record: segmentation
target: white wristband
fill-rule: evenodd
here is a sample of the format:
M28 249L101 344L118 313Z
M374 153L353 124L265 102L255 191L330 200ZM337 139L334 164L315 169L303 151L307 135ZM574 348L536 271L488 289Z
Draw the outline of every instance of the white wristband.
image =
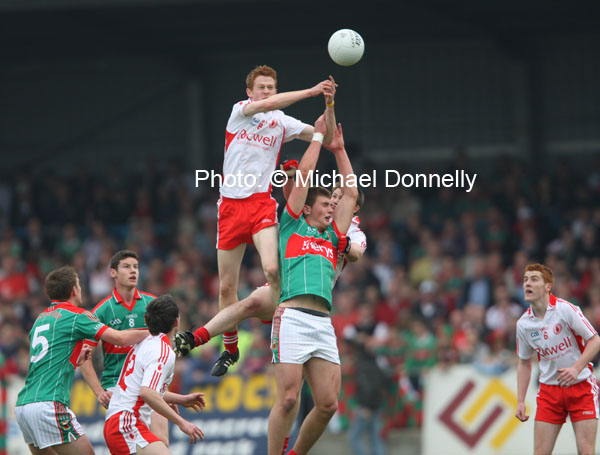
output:
M318 142L322 144L324 139L324 135L322 133L316 132L313 134L312 141Z

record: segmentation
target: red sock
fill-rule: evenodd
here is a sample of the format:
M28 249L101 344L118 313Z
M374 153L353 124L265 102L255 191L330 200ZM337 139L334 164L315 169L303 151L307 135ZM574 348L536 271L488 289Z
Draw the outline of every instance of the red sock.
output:
M282 453L282 455L285 455L285 452L288 446L289 441L290 437L291 436L287 436L285 439L283 448Z
M230 354L235 354L238 349L238 334L237 329L236 331L223 333L223 340L225 348Z
M195 344L197 346L202 345L206 343L210 340L211 337L209 333L205 327L201 327L194 332Z
M297 455L296 452L292 449L291 448L290 453L289 451L287 455Z

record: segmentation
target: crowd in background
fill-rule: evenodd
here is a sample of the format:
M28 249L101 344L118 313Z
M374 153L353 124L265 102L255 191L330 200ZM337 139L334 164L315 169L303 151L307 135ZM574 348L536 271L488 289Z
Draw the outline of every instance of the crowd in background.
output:
M515 364L515 323L526 308L521 287L524 265L542 261L555 271L555 294L580 306L595 327L600 327L600 162L585 168L560 160L546 169L503 156L488 164L489 173L479 174L471 193L461 188L364 188L366 202L358 215L369 246L364 257L346 268L334 290L332 321L337 334L342 358L343 383L338 424L345 429L350 418L364 408L380 414L385 431L397 427L421 425L422 375L433 366L468 362L484 373L497 374ZM140 258L140 289L158 295L169 292L177 298L182 315L182 328L198 328L217 313L218 282L215 245L218 190L204 186L196 187L193 172L174 162L148 161L140 172L126 171L115 165L103 173L83 168L71 173L46 172L35 176L25 169L0 177L0 367L5 374L27 375L29 354L28 332L35 318L49 303L42 290L45 273L68 262L77 268L84 293L84 306L89 309L112 292L113 283L108 273L109 258L123 247L137 252ZM241 326L248 335L237 370L247 374L270 368L269 326L252 319ZM212 379L207 373L221 347L215 344L199 351L195 357L179 362L176 388ZM240 273L239 298L266 282L256 252L249 246ZM417 172L477 172L475 165L462 153L451 163ZM363 162L354 170L367 172L372 165ZM282 203L281 191L274 189L274 196ZM361 371L371 371L368 379L361 377Z

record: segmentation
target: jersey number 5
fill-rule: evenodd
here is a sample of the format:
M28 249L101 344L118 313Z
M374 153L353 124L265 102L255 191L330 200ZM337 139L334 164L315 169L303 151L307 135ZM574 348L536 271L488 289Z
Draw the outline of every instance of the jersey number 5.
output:
M43 346L42 347L42 351L30 358L31 363L35 363L42 359L46 355L48 351L49 345L47 338L39 334L43 332L50 329L50 324L45 324L37 327L34 332L31 348L34 349L39 345Z
M136 357L132 350L128 356L125 362L123 370L120 377L119 384L122 390L125 391L127 387L125 383L125 378L133 372L135 363L135 359Z

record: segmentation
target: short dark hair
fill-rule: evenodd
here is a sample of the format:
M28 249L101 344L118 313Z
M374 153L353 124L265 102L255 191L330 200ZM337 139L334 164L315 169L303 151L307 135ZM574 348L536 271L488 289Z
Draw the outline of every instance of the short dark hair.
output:
M118 270L118 266L121 260L123 260L127 258L134 258L139 261L137 254L133 251L129 250L120 250L113 255L110 261L110 269Z
M45 290L47 295L51 300L66 301L70 299L72 290L76 285L78 276L76 270L70 266L63 266L50 272L45 279Z
M173 297L169 294L164 294L151 301L146 307L145 319L149 332L153 335L157 335L160 333L167 333L172 329L175 322L179 315L179 309Z
M305 202L305 205L312 207L316 201L318 196L322 196L326 197L330 199L331 197L331 193L328 189L323 187L316 186L314 187L310 187L308 190Z

